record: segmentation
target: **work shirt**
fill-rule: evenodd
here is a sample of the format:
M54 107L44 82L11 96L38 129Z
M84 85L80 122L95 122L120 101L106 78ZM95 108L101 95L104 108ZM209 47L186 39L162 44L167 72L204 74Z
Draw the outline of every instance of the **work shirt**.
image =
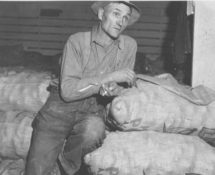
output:
M98 94L98 90L100 85L101 76L108 73L125 68L133 69L135 61L137 46L136 41L132 38L128 36L122 35L117 39L113 41L111 45L107 47L103 46L101 39L97 36L100 29L100 26L94 26L91 32L81 32L71 35L68 39L63 52L62 59L61 72L60 83L61 95L64 100L68 102L73 102L81 100L85 101L84 104L90 102L90 104L95 104L95 100L91 98L95 98L94 94Z

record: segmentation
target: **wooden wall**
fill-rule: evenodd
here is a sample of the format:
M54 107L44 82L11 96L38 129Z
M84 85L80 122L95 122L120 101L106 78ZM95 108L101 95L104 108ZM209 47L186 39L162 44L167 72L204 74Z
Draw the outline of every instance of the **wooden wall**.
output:
M7 1L2 1L0 4L0 45L7 45L22 44L26 50L38 51L47 55L53 55L61 52L65 42L69 35L76 32L89 30L93 24L96 24L97 20L91 11L89 6L93 3L89 1L45 1L47 2L41 1L36 2L34 1L13 1L15 2ZM174 33L175 21L175 17L174 8L171 8L171 1L138 1L136 3L142 11L142 15L140 21L127 29L126 34L128 34L136 39L138 43L138 51L143 53L156 55L167 54L171 51L171 44Z

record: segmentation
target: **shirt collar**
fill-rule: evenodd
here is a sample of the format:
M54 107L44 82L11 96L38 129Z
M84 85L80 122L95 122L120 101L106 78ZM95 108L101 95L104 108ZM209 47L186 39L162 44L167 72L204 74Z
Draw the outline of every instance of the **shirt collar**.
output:
M101 45L100 39L97 34L99 31L100 30L101 30L99 25L95 25L97 26L93 26L91 34L91 43L95 42L96 43ZM119 38L114 41L117 45L118 44L119 49L124 49L124 39L120 34Z

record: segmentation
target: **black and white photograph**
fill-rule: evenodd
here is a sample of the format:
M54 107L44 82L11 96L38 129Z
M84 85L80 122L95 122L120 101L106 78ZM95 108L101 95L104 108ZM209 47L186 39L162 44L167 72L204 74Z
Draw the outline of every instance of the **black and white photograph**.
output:
M215 21L215 0L199 0L165 1L161 0L119 1L107 1L39 0L0 0L0 175L215 175Z

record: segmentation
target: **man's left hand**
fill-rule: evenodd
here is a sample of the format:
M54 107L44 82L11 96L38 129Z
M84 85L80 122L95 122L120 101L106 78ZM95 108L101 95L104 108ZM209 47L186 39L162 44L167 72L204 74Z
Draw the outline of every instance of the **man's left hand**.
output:
M103 84L100 90L100 94L103 96L116 96L120 94L120 92L124 89L121 85L120 87L116 82L109 82L111 83L107 83Z

